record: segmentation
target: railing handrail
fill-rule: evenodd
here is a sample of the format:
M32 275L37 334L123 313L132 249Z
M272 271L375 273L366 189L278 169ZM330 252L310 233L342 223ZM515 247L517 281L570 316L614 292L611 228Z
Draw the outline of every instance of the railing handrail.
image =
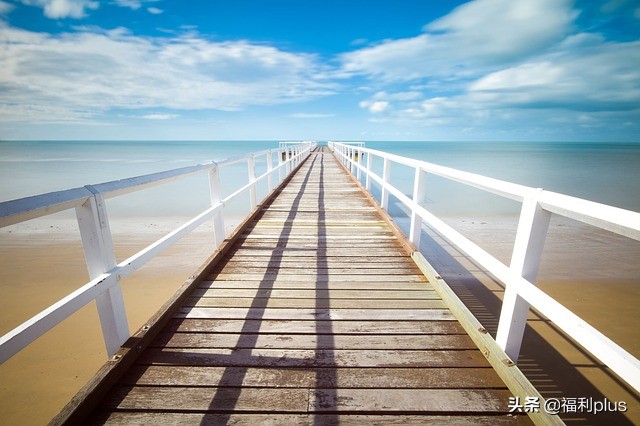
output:
M330 141L329 146L352 174L357 174L358 180L363 172L366 176L366 189L370 190L372 180L378 183L382 189L381 206L387 208L389 194L393 195L411 210L410 241L419 248L422 221L426 223L506 285L496 341L514 361L518 358L529 306L533 306L639 392L640 390L640 361L544 292L535 286L538 270L551 215L557 214L595 226L640 241L640 213L541 189L519 185L380 151ZM504 264L420 205L425 193L425 181L428 172L472 187L523 202L510 266ZM413 197L408 196L389 183L391 161L414 168L415 174ZM371 156L380 157L384 160L382 177L372 171ZM363 165L363 154L367 154L367 163Z
M222 209L229 202L249 190L252 210L257 206L256 186L260 181L267 180L270 193L274 188L273 176L276 172L280 180L286 178L310 153L317 143L308 141L288 145L282 148L258 151L229 158L171 170L23 198L0 203L0 228L65 210L75 208L90 278L88 283L23 323L0 338L0 364L5 361L92 300L96 300L107 352L110 357L129 336L127 321L119 281L139 268L210 218L214 217L214 230L215 248L221 245L225 236ZM105 203L105 199L166 183L202 172L209 172L211 207L129 258L117 264L115 258ZM223 199L218 171L223 167L247 160L249 175L248 183ZM266 156L267 171L259 176L255 176L255 157ZM278 153L278 166L273 166L273 156Z

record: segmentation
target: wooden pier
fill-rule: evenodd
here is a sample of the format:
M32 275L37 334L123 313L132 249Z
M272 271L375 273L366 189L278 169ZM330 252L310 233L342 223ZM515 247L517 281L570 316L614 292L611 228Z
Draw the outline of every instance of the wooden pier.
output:
M449 301L444 301L411 257L412 246L326 148L318 148L222 245L212 258L139 332L134 335L62 411L53 423L162 424L414 424L435 423L475 424L531 423L527 415L509 415L510 391L488 361L488 349L481 350L455 316Z

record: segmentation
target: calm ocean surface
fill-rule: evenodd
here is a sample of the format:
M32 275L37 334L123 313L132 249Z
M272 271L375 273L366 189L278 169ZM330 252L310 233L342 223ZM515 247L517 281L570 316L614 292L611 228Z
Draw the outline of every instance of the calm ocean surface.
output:
M367 147L530 186L543 188L640 212L640 144L552 142L518 143L494 142L367 142ZM150 173L228 157L253 151L278 147L277 142L135 141L0 141L0 201ZM198 214L209 204L207 176L197 176L175 183L150 189L108 200L109 212L117 216L177 216ZM425 206L437 214L461 215L484 214L510 214L519 211L519 204L430 175ZM246 165L240 164L223 171L222 177L225 193L229 193L246 181ZM414 171L394 165L391 172L392 182L406 193L410 193ZM229 207L229 214L239 216L248 212L248 201ZM258 174L267 169L263 161L257 163ZM374 167L381 175L382 161L374 161Z

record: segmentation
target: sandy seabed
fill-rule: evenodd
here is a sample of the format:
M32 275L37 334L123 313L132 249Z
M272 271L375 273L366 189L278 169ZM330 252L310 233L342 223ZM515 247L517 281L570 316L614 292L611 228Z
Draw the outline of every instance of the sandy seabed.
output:
M601 331L636 357L640 356L640 336L636 328L640 321L640 244L603 232L562 221L552 221L541 268L539 287ZM106 359L95 303L92 302L12 358L0 366L0 419L2 424L46 424L94 374ZM88 281L79 234L74 219L61 219L52 221L33 221L2 229L0 233L0 334L4 334L84 284ZM640 425L640 397L544 318L532 311L519 363L520 367L545 397L590 397L627 402L629 409L623 417L606 415L588 418L586 423L619 424L625 420ZM208 222L122 282L130 329L134 333L209 256L213 249L213 226ZM495 332L503 290L500 284L431 231L424 235L422 248L429 260L490 332ZM508 263L516 228L516 221L497 217L471 220L463 217L451 217L446 221L502 261ZM146 222L139 219L111 221L117 260L122 261L184 222L175 217ZM225 223L229 229L241 220L233 219Z

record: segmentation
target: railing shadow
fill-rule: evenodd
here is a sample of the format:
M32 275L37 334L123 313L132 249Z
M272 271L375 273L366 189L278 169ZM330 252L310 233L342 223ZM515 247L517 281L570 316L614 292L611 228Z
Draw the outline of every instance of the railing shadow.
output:
M268 268L258 286L258 293L261 297L254 297L245 319L235 350L242 348L252 348L256 346L259 337L260 325L264 317L279 270L283 258L274 251L269 259L269 265L273 265L274 272L270 273ZM216 419L216 424L229 424L231 412L237 405L242 389L242 385L248 370L250 366L241 366L234 368L227 367L222 376L220 383L224 383L225 387L218 387L209 406L209 411L215 411L222 406L226 407L227 413L221 413ZM299 191L294 200L282 230L278 237L275 247L287 247L291 231L287 229L286 223L295 219L301 200L310 178L314 165L317 160L317 156L312 159L311 166L307 171ZM204 420L201 424L208 424Z
M324 158L321 154L320 161L317 231L318 237L318 248L316 260L317 275L316 286L316 328L317 340L316 359L323 358L327 366L317 370L316 377L316 385L315 412L324 412L331 411L321 417L314 416L314 424L339 424L339 419L336 412L337 393L336 389L338 382L334 351L335 345L330 313L329 284L329 279L325 280L319 279L319 270L324 269L328 272L326 226L325 199L325 191L323 179L324 175ZM319 395L319 389L323 389L322 395Z
M605 395L586 379L579 369L585 366L571 363L540 334L528 324L525 331L518 367L545 398L591 398L595 401L604 401ZM449 246L455 254L450 252L427 232L422 231L420 250L470 311L495 338L502 304L501 299L457 260L458 257L474 263L472 259L460 252L454 246ZM631 421L621 412L601 412L597 414L583 412L566 413L561 416L566 423L590 425L632 425ZM536 314L536 321L545 321L557 332L559 337L570 343L574 348L591 361L590 367L602 371L633 395L634 393L605 367L587 352L565 336L549 321ZM487 279L504 289L503 285L487 274Z

